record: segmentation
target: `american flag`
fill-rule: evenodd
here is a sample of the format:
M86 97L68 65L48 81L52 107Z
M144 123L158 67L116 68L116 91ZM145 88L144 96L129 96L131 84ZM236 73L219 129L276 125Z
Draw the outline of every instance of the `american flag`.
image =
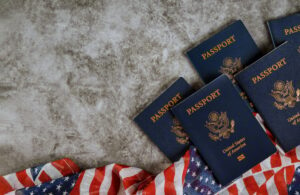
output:
M161 194L182 194L186 195L193 194L200 194L241 195L264 194L268 195L283 194L300 194L300 146L285 154L279 151L257 165L227 186L221 186L214 178L212 173L207 166L202 160L195 147L191 146L184 156L157 175L154 175L138 168L116 164L112 164L102 167L87 170L80 172L78 167L71 159L63 159L0 177L0 195L5 194L16 194L25 195L46 194L50 195L61 194L81 195L90 194L140 194L144 195ZM269 135L274 142L276 146L276 143L270 133ZM254 116L260 120L259 115Z

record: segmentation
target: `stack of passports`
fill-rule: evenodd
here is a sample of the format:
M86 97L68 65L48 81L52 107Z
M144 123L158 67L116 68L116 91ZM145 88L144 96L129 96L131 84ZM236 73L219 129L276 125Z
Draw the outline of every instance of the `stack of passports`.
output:
M219 76L223 73L230 75L232 75L242 69L247 65L253 62L260 57L260 51L249 33L244 25L241 20L237 20L226 28L187 52L186 54L188 58L194 66L205 83L207 83Z
M137 124L150 138L160 149L171 161L175 161L179 159L185 152L189 146L189 139L187 135L180 124L178 120L176 120L170 110L173 107L194 91L190 85L182 78L180 78L176 81L163 93L152 103L134 119Z
M268 26L273 44L274 46L275 47L285 42L286 41L290 41L298 39L299 41L300 37L300 13L296 13L296 14L285 17L278 19L268 21Z
M287 152L300 144L300 75L299 77L300 69L300 41L296 42L287 42L278 47L271 52L260 59L236 75L236 79L254 104L256 109L261 115L267 125L285 152Z
M242 100L237 90L226 75L222 75L199 90L173 108L172 111L181 123L195 145L215 176L222 185L226 185L268 157L276 151L274 146L258 122L253 115L246 102Z

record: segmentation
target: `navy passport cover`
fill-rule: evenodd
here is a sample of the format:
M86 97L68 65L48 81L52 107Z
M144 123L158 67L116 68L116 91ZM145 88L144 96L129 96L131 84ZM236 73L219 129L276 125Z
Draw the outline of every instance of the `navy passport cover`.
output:
M271 37L274 47L278 46L286 41L296 40L296 39L300 40L300 13L297 13L292 15L278 19L268 21L268 26Z
M207 83L219 76L223 73L230 75L232 75L242 69L247 65L253 62L260 57L260 51L249 33L241 20L237 20L226 28L187 52L186 54L189 59L194 66L197 71L204 82Z
M160 149L171 161L175 161L179 159L185 152L189 146L189 140L187 135L184 131L182 127L171 112L170 109L194 91L190 85L181 77L176 81L163 93L152 103L137 116L134 120L137 124L150 138Z
M173 108L172 111L181 123L188 134L191 140L195 145L215 176L222 185L226 185L265 159L276 151L275 147L269 139L245 102L241 98L237 90L233 85L231 80L226 75L222 75L199 90Z
M254 104L256 109L260 113L266 124L281 146L286 152L300 144L300 65L300 41L297 43L287 42L278 47L271 52L260 59L238 74L236 75L236 79Z

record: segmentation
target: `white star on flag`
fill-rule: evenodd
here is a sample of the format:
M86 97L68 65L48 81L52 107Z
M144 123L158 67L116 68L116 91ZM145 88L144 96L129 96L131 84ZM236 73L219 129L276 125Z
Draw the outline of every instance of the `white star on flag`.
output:
M57 191L61 191L60 190L62 186L61 185L57 185L56 188Z
M203 176L200 176L200 182L203 178Z

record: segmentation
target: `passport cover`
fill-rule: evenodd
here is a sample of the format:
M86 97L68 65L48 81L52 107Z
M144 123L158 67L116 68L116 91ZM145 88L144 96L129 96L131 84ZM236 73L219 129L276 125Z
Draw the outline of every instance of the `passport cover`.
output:
M300 37L300 13L298 13L285 17L279 19L271 20L267 22L272 41L272 42L274 46L275 47L287 41L298 39L299 41Z
M226 185L268 157L276 151L275 147L269 139L259 123L255 118L245 102L241 98L238 92L227 75L222 75L199 90L173 108L172 111L184 127L194 145L195 145L215 176L222 185Z
M204 82L207 83L219 76L223 73L230 75L232 75L242 69L247 65L253 62L260 57L260 51L249 33L241 20L237 20L226 28L187 52L186 54L188 58L194 66L197 71Z
M256 109L260 114L264 120L267 126L276 138L278 142L285 152L287 152L293 148L300 144L300 75L299 77L300 69L300 42L286 42L275 49L236 75L236 79L248 96L251 101L253 102Z
M174 116L171 112L170 109L177 104L182 100L193 92L192 88L185 80L185 79L181 77L176 81L163 93L152 103L137 116L134 120L135 122L150 138L170 160L174 162L180 158L185 152L189 146L189 139L179 122Z

